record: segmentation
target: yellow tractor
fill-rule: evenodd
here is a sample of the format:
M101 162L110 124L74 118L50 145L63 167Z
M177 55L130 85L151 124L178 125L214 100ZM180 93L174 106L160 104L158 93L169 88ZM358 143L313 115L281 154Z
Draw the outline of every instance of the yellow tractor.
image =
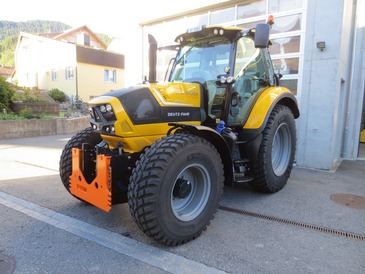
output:
M272 193L281 190L287 182L292 169L296 145L295 119L300 116L295 96L287 89L279 85L280 75L275 75L268 49L270 24L258 24L255 28L247 30L234 27L206 27L179 35L176 39L178 51L169 68L166 81L158 83L152 79L147 83L108 92L90 101L91 126L73 136L65 146L60 159L60 176L65 187L75 197L108 212L114 204L128 202L131 214L141 230L160 243L171 246L185 243L199 236L207 227L214 216L224 184L233 185L247 183L257 191Z

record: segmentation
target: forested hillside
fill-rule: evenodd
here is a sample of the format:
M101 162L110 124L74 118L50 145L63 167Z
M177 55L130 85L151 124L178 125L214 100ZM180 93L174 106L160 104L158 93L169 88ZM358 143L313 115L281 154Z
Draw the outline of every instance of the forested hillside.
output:
M20 22L6 21L0 21L0 65L2 64L8 66L14 66L14 52L20 31L34 34L41 33L57 32L61 32L65 30L70 29L71 27L63 23L56 21L33 20L31 21ZM102 41L106 44L109 45L112 39L108 36L104 34L97 34Z
M61 32L72 27L60 22L52 21L35 20L33 21L18 22L8 21L0 21L0 41L4 40L7 36L18 35L20 31L31 33L35 33L56 32Z

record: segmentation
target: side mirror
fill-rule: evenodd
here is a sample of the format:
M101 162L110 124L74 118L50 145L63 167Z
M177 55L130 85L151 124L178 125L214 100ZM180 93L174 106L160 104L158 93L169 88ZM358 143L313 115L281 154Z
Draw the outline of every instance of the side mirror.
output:
M256 49L257 48L267 48L269 44L269 36L270 28L269 24L258 24L256 25L254 41Z

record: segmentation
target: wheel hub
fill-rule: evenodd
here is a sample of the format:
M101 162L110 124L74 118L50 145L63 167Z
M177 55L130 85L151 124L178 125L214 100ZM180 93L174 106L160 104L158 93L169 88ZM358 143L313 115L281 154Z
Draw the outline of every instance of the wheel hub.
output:
M182 178L177 179L177 180L173 190L173 195L174 197L183 199L187 197L188 197L191 192L192 188L191 184L189 181Z

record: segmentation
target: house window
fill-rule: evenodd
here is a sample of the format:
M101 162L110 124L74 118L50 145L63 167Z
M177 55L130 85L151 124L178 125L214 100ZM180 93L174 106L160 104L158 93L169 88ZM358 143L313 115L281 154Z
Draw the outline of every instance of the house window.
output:
M104 82L109 83L116 83L116 70L105 69L104 72Z
M74 78L74 68L70 66L68 67L66 67L65 73L65 77L68 81L69 80Z
M84 33L84 45L86 46L90 46L90 36Z
M57 73L56 69L53 69L52 72L52 81L56 81L57 79Z
M83 45L86 46L90 46L90 36L86 33L80 33L77 37L77 44Z

